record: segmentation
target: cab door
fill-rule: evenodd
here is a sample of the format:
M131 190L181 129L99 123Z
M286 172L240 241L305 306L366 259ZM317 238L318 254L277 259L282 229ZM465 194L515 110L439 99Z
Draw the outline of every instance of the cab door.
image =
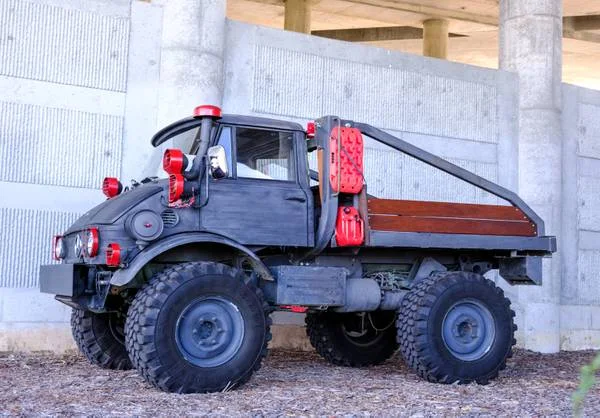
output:
M311 246L314 234L312 230L312 196L308 187L307 170L305 157L300 159L300 136L298 132L230 125L220 127L217 136L217 143L225 148L228 162L229 176L222 179L208 178L208 202L201 210L201 228L229 237L245 245L269 245L302 247Z

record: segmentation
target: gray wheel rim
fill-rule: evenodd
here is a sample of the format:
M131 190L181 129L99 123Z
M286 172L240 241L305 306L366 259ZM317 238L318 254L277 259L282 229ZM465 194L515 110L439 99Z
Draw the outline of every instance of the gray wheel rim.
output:
M241 347L244 336L244 320L237 306L230 301L219 296L212 296L195 300L181 313L177 321L175 334L177 346L186 360L200 367L214 367L224 364L233 358Z
M475 361L481 359L490 350L494 343L496 331L493 316L487 307L480 302L474 299L465 299L456 303L449 309L444 318L442 325L442 333L443 341L446 347L454 357L464 361Z

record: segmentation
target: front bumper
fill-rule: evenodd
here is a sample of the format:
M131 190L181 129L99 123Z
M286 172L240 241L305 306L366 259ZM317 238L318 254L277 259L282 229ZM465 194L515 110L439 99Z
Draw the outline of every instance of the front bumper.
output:
M61 296L67 296L73 298L78 297L84 294L86 288L88 275L88 266L81 264L54 264L50 265L42 265L40 268L39 278L40 290L43 293L48 293Z

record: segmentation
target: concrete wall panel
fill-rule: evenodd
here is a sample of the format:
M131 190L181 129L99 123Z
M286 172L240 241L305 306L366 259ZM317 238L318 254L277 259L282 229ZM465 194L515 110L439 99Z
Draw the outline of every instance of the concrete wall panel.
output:
M0 74L21 78L25 78L118 91L126 91L126 81L129 22L127 18L85 12L78 10L16 0L3 0L0 4L0 39L4 40L0 45Z
M104 177L109 175L116 176L120 175L123 118L116 116L23 104L0 102L0 160L12 162L0 165L0 180L6 181L93 188L99 188Z
M579 121L578 125L579 137L579 155L582 156L600 159L600 119L598 116L600 113L600 106L598 106L587 104L580 104L579 111Z
M498 139L497 114L497 94L495 86L458 79L419 73L389 66L373 65L367 61L358 62L311 54L259 44L254 47L253 87L251 108L255 112L309 119L326 114L334 114L345 118L367 122L382 128L477 141L496 143ZM351 49L355 46L340 45L340 49Z
M75 213L7 208L0 208L0 269L0 287L25 288L38 286L38 273L40 264L48 264L52 262L51 251L51 237L67 228L80 214ZM39 319L44 319L43 314ZM30 199L36 199L32 195Z
M578 264L579 269L578 280L578 295L579 297L578 304L585 305L600 305L600 250L580 250Z
M580 176L578 188L579 196L579 228L581 229L595 231L600 231L600 176L596 177L586 177Z

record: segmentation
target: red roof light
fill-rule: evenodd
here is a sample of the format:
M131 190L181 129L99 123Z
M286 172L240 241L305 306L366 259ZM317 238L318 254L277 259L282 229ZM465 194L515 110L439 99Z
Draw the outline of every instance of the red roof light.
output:
M221 118L222 114L221 110L219 107L212 105L200 105L195 108L193 114L194 117L204 117L208 116L210 117Z

